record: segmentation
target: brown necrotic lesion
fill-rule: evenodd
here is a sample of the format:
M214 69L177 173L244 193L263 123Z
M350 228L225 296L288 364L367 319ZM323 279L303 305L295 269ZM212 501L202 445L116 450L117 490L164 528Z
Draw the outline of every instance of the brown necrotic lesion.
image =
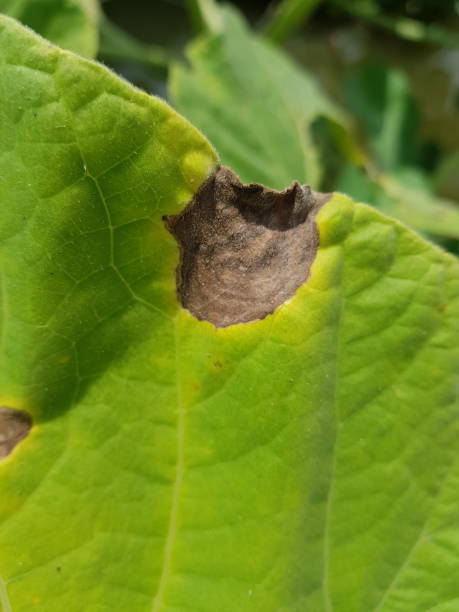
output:
M177 276L177 289L180 303L198 319L209 321L219 328L262 319L294 295L298 288L306 282L319 245L319 237L314 217L331 195L313 192L310 187L295 182L281 193L256 183L243 185L230 168L218 167L211 177L205 182L182 213L165 218L167 226L180 245L181 256Z
M10 454L18 443L27 436L32 426L32 419L30 415L24 411L11 408L7 406L0 406L0 460Z

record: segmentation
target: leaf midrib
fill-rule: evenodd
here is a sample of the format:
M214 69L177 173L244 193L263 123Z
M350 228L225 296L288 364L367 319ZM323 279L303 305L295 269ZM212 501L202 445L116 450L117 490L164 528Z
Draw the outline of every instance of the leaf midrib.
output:
M1 576L0 577L0 603L2 608L2 612L12 612L12 609L8 595L7 588L7 586L5 582Z
M332 450L331 463L330 480L325 509L325 514L323 534L323 557L322 584L325 612L333 612L333 604L330 591L329 577L330 555L331 550L330 531L331 522L335 480L336 480L336 471L337 453L339 430L339 417L338 410L337 391L339 375L338 367L340 362L339 357L341 342L340 338L341 322L344 310L344 301L342 285L344 271L341 267L339 298L340 299L339 310L336 325L336 346L334 358L335 367L334 378L333 407L334 411L333 418L333 425L335 433Z
M185 457L186 413L183 405L179 361L179 324L178 322L180 314L178 314L174 322L175 350L176 387L177 409L177 432L176 465L175 478L172 493L171 507L165 542L163 563L157 591L153 601L152 612L158 612L162 609L164 602L167 588L171 575L173 559L178 529L178 520L181 498L181 494L185 471Z

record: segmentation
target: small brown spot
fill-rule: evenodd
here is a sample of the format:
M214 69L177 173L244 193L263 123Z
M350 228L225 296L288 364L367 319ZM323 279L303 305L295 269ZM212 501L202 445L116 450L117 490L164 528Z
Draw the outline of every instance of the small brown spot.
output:
M32 419L28 413L5 406L0 406L0 459L8 456L19 442L27 436L32 426Z
M332 195L313 192L309 187L295 182L281 193L256 183L243 185L230 168L218 167L214 173L201 187L183 212L165 219L168 228L178 241L181 249L181 259L177 274L177 290L181 304L200 320L206 320L220 327L262 319L295 294L298 288L306 281L319 244L319 236L314 217Z
M222 368L223 364L219 361L218 360L214 362L214 366L217 368Z

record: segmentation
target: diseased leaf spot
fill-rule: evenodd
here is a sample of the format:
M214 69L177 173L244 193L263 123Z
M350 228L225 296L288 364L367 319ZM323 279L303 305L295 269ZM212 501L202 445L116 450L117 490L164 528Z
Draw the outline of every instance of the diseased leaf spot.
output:
M0 406L0 459L9 455L13 450L17 444L27 436L33 424L31 416L27 413L21 410L17 410L6 406Z
M197 319L210 321L218 328L262 319L294 295L298 288L306 282L319 245L319 236L315 221L316 214L329 198L331 194L320 194L296 182L282 192L276 191L255 183L243 185L230 168L218 167L214 173L201 187L183 213L165 218L166 225L179 243L181 250L181 259L177 274L177 288L180 301Z

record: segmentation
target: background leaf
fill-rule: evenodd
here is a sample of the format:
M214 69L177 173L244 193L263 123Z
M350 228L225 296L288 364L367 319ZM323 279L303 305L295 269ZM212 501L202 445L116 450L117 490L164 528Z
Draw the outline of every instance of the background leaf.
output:
M453 48L459 48L459 35L455 29L444 28L433 23L420 21L409 17L398 15L388 15L383 12L386 6L392 4L382 1L376 2L372 0L357 0L353 1L341 0L330 0L330 3L344 11L361 19L367 20L377 26L387 29L396 35L411 41L435 44ZM418 3L415 7L402 3L394 3L400 10L407 9L429 12L429 8L438 8L438 3L432 3L424 1ZM440 13L443 5L446 14L452 7L449 0L440 3Z
M93 59L97 55L98 41L98 28L99 6L98 0L0 0L0 12L15 18L57 45Z
M407 79L401 72L380 64L366 64L364 67L351 73L346 80L345 85L346 106L359 118L359 126L366 138L371 152L383 170L389 171L398 168L402 165L413 164L416 160L418 143L417 138L417 133L419 125L419 115L417 107L411 95Z
M302 71L281 51L249 31L236 11L228 7L223 12L224 26L223 33L199 39L189 50L190 68L178 64L173 67L170 85L171 96L175 106L201 129L217 148L223 163L234 168L244 182L258 181L280 190L294 180L299 180L318 187L322 177L322 169L319 160L319 151L313 139L312 124L322 116L331 125L335 143L352 159L360 159L360 153L348 133L348 118L326 98L312 77Z
M339 190L352 195L356 200L367 203L369 202L386 214L397 218L409 225L411 225L424 232L459 239L459 208L455 203L439 197L432 193L422 173L413 168L407 168L391 174L381 173L370 175L355 167L348 165L343 170L338 186Z
M286 56L249 31L234 10L223 10L225 27L222 33L201 39L189 50L191 68L175 65L171 77L171 95L176 107L198 125L217 147L224 163L234 168L245 182L257 181L282 189L296 177L317 187L325 177L324 168L330 170L337 148L348 160L335 179L328 177L326 184L373 205L422 231L441 237L459 238L459 210L454 203L435 195L427 177L416 164L421 155L418 137L419 116L406 79L402 73L379 64L367 65L349 76L346 83L346 105L359 120L359 127L372 157L366 160L349 129L350 125L346 116L330 103L309 75L291 63ZM324 129L328 135L323 142Z
M276 5L275 9L271 9L271 14L264 29L268 38L276 42L282 42L302 25L320 4L322 0L283 0Z
M179 308L174 290L178 250L161 217L181 210L215 164L216 156L203 137L165 104L136 90L100 66L52 47L8 18L0 17L0 225L2 286L0 381L1 403L31 412L35 424L31 433L0 466L0 600L5 610L50 612L177 611L209 612L378 611L449 609L459 597L458 477L459 261L373 209L336 194L318 216L320 246L309 281L286 304L262 321L218 330Z
M169 58L166 50L159 46L155 45L147 45L137 40L104 16L100 19L100 44L99 55L106 59L115 60L131 61L151 67L160 73L167 72Z
M444 158L438 168L435 174L434 180L436 188L442 193L448 197L459 199L459 151Z
M422 152L418 135L419 127L419 115L406 78L401 72L382 65L369 64L347 77L346 86L347 107L361 119L360 128L371 154L371 159L363 170L348 165L344 166L336 187L358 200L371 203L387 214L395 217L421 231L442 237L459 238L459 208L456 203L436 195L428 175L419 164Z

